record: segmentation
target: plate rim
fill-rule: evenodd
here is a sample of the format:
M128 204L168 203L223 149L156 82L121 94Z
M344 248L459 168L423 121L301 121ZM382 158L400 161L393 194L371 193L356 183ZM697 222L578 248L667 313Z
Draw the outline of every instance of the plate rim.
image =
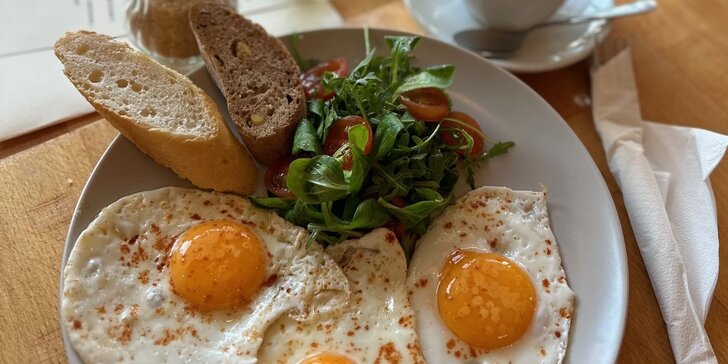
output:
M324 27L299 32L295 32L276 37L282 41L295 34L303 36L313 33L330 32L336 32L342 30L367 30L397 35L406 35L417 36L448 47L454 47L463 52L468 56L491 65L533 97L545 108L551 112L560 123L572 140L589 159L591 169L595 170L598 177L600 191L606 194L611 204L606 204L615 230L617 257L620 263L620 271L623 278L621 285L622 289L620 293L622 298L621 307L616 318L619 323L618 338L619 345L611 350L610 354L606 358L608 362L616 362L622 346L627 320L629 293L629 274L624 235L619 215L612 195L600 171L591 155L574 131L558 112L527 84L511 73L501 67L471 51L429 35L422 35L400 30L375 27L365 27L354 25L346 25L337 27ZM111 142L99 158L82 189L72 215L64 243L63 254L61 258L59 281L58 316L66 357L70 361L71 357L70 353L77 355L68 337L66 327L62 320L62 309L64 278L64 272L68 257L76 241L71 239L79 218L79 212L88 194L100 172L100 166L113 150L115 145L121 142L125 138L120 132Z

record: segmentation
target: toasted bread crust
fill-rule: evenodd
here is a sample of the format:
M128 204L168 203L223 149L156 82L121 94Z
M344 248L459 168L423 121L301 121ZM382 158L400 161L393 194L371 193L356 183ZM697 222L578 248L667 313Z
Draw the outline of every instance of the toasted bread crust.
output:
M206 3L192 8L190 12L190 23L207 67L216 83L226 97L230 114L246 145L258 162L267 165L291 153L291 146L296 126L306 114L305 94L299 79L300 70L284 45L276 38L271 36L260 26L248 20L229 7L215 3Z
M55 43L55 53L64 65L64 73L79 91L102 116L145 153L157 162L170 168L181 177L187 179L198 187L247 195L256 189L256 167L252 158L229 130L214 101L187 78L161 65L110 37L90 32L82 31L67 34ZM125 90L105 89L102 82L92 86L82 70L89 66L98 69L109 75L125 72L130 68L139 70L139 82L145 84L144 92L159 92L168 85L156 84L153 80L144 78L147 72L164 74L172 78L174 82L191 91L190 100L203 108L203 120L196 121L205 127L185 132L153 123L156 121L119 108L108 100L118 97L124 97ZM185 105L180 94L178 99L170 99L178 113L180 105ZM161 113L166 111L166 105L148 102ZM94 49L78 55L79 47ZM192 112L188 104L181 112ZM150 105L134 105L139 109Z

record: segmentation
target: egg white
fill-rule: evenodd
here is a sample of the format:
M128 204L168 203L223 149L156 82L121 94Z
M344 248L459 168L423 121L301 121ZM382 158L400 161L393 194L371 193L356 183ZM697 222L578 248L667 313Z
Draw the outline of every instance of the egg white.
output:
M405 290L406 260L401 247L393 233L389 230L379 228L356 240L350 240L328 247L325 251L336 260L349 279L352 293L346 305L326 315L319 315L310 321L298 322L284 316L269 327L259 355L260 363L297 363L310 356L322 353L334 353L348 357L356 363L424 363L420 350L416 332L414 314Z
M516 191L498 187L482 187L470 192L444 211L419 241L410 264L407 285L411 293L410 298L417 316L417 326L425 358L432 363L560 363L565 356L575 296L574 292L569 288L556 241L550 227L547 209L545 192ZM456 249L473 251L497 253L517 263L529 275L536 290L536 311L531 325L520 339L508 347L487 351L471 347L456 337L445 325L439 314L436 294L441 271L449 257Z
M290 224L272 212L256 208L243 198L226 194L174 187L137 193L123 198L105 208L79 237L71 253L64 271L64 288L61 311L71 344L86 363L114 362L165 363L255 363L258 349L263 340L262 336L270 323L284 315L300 320L336 309L345 302L349 294L348 281L339 267L317 244L307 245L308 232ZM247 305L231 311L198 312L181 297L172 292L169 281L169 268L164 264L171 245L176 237L192 226L208 220L230 220L244 224L254 231L268 251L270 259L266 271L267 282Z

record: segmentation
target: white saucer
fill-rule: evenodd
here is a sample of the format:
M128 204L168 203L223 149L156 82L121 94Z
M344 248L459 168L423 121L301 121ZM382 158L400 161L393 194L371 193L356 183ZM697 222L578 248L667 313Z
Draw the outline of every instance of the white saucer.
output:
M595 36L601 38L609 32L609 26L606 21L596 20L588 23L572 25L561 25L546 27L532 31L524 41L523 46L511 57L504 59L488 59L492 62L513 72L529 73L553 70L571 65L587 57L593 49ZM456 45L453 36L459 31L482 28L480 24L470 16L462 0L447 1L433 0L405 0L404 2L415 19L430 35ZM614 5L613 0L567 0L552 18L562 18L608 8Z

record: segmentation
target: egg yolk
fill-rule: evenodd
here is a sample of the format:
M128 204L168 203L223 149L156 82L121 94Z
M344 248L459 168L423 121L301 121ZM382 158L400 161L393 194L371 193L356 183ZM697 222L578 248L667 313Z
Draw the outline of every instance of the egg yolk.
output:
M534 315L536 303L535 289L528 275L512 261L497 254L466 251L455 251L443 268L437 291L439 313L448 328L459 338L473 347L489 350L507 346L519 339L529 327Z
M307 358L300 362L300 364L355 364L354 362L346 357L337 354L329 353L318 354Z
M249 300L251 296L257 292L266 278L266 269L268 258L267 251L255 233L247 227L236 222L219 220L204 222L190 228L181 235L173 247L169 262L171 286L175 293L185 298L199 310L206 311L233 308Z

